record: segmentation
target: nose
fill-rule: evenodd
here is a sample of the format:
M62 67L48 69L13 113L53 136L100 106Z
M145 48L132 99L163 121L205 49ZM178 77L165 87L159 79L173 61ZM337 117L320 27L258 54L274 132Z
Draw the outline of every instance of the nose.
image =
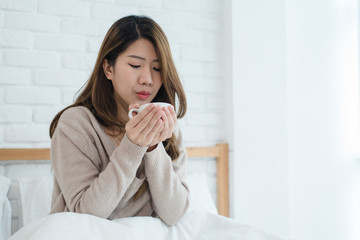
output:
M144 68L139 77L139 83L142 85L147 85L151 86L153 83L151 72L149 69L146 69Z

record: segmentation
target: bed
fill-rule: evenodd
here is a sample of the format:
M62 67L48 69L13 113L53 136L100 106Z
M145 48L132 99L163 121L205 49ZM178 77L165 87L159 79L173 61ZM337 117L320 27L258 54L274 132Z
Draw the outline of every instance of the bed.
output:
M50 161L50 149L44 148L0 149L0 189L2 210L0 214L2 225L0 240L10 238L11 240L24 239L137 239L169 239L174 240L183 239L260 239L278 240L282 238L260 229L237 222L229 217L229 177L228 144L223 143L208 147L188 147L189 165L193 162L214 160L216 175L216 194L212 195L209 186L209 174L195 170L188 174L188 183L190 191L190 206L188 211L178 224L170 227L164 224L160 219L149 217L136 217L119 219L111 221L86 214L66 213L60 213L49 215L52 186L52 177Z

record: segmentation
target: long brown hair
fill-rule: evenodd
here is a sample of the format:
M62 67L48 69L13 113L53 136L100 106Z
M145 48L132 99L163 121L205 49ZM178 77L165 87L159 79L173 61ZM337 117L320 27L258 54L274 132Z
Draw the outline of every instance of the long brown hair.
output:
M114 97L114 89L111 81L107 81L102 65L106 58L110 65L114 65L118 55L125 51L132 43L141 38L147 39L153 44L160 61L162 85L152 102L166 102L172 104L176 110L178 119L185 115L187 106L185 94L173 61L168 41L164 32L156 22L148 17L131 15L120 19L114 23L108 31L103 41L99 51L93 72L74 103L61 111L56 115L51 123L49 131L52 138L60 117L66 109L76 106L83 106L89 109L99 122L107 129L118 131L124 130L126 121L118 119L116 103ZM179 155L179 151L175 135L163 142L165 148L172 160L176 159ZM176 96L179 105L176 109Z

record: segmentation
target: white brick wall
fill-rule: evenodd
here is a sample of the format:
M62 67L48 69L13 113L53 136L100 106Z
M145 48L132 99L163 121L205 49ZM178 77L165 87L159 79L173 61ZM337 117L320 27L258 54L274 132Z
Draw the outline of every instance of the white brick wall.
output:
M2 89L0 89L0 102L1 106L3 106L3 102L4 90ZM1 127L1 126L0 125L0 127Z
M47 50L63 51L84 52L86 49L86 38L81 36L65 35L58 35L40 34L36 34L34 37L34 49Z
M19 50L7 49L9 50L4 50L3 55L4 63L9 66L15 66L20 68L31 67L29 68L43 67L47 68L54 67L60 67L60 54L56 52L45 51L27 50Z
M10 124L15 123L31 123L32 119L31 109L25 106L11 106L7 105L9 106L1 106L0 108L0 112L2 113L0 116L0 123L6 123Z
M89 77L104 35L113 22L122 17L131 14L143 14L151 17L162 26L169 39L174 59L188 98L188 113L182 122L186 145L207 145L225 141L224 110L224 79L222 54L223 32L223 8L220 0L134 0L130 1L122 0L0 0L0 147L32 147L49 146L48 127L55 114L64 107L72 103L76 93Z
M16 87L12 88L8 87L5 91L5 102L9 104L35 105L53 105L60 104L60 93L58 88L37 87L28 87L24 88Z
M36 11L37 0L3 0L1 1L0 2L0 9L16 10L21 11L25 11L29 12Z
M7 30L1 30L0 33L0 46L3 47L14 48L21 49L25 48L26 49L30 49L33 44L32 34L28 32L23 31Z
M59 32L60 26L60 18L48 15L44 15L35 13L33 13L8 12L10 13L5 13L4 27L8 29L17 29L34 31L39 32L50 32L55 33Z
M60 1L56 0L38 0L38 13L39 13L62 16L71 16L76 17L85 18L89 17L91 12L91 8L90 4L87 3L82 1L64 0Z
M21 85L29 85L31 81L31 70L28 68L20 68L14 67L0 66L0 82L1 86L8 85L14 85L12 86Z
M2 28L4 24L4 13L2 12L0 12L0 27Z

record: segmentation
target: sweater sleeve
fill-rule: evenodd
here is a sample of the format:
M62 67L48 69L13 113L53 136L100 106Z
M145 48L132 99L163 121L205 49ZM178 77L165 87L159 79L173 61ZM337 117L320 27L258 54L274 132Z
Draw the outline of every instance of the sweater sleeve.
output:
M120 201L124 196L125 192L136 177L136 172L146 151L146 147L140 147L132 143L125 135L122 140L119 146L115 149L110 157L110 161L104 169L101 169L99 157L95 146L84 133L85 132L75 128L63 122L59 123L52 139L51 148L52 167L54 171L54 175L58 183L69 211L90 214L104 218L108 218L117 206Z
M179 142L180 156L175 160L173 162L166 152L162 143L158 144L157 148L152 151L145 154L145 170L152 198L152 202L154 210L161 219L168 225L172 225L178 222L188 209L189 201L189 193L188 188L185 183L186 173L187 154L182 142L182 136L180 130L178 129L176 136Z

